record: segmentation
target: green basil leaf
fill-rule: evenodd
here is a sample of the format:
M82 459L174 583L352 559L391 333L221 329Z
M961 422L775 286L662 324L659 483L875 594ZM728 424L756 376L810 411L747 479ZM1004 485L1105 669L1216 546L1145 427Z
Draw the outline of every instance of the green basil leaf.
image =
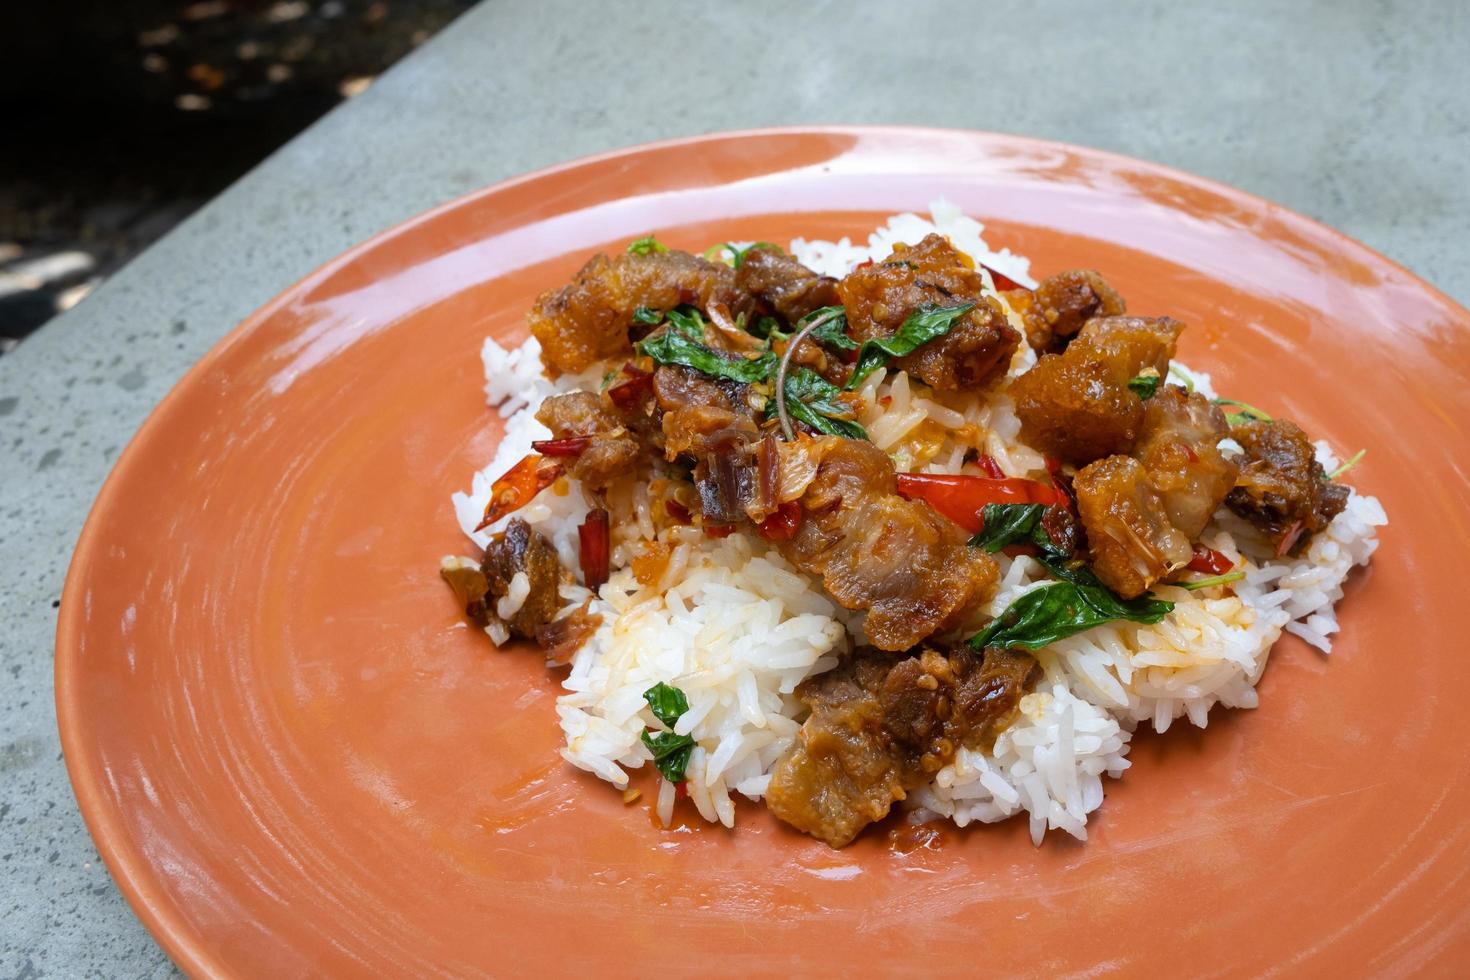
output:
M663 321L663 313L652 310L644 306L638 306L633 313L633 319L637 322L652 325L657 325Z
M703 343L705 335L705 325L703 317L696 308L688 306L681 306L667 312L667 317L671 330L677 331L692 341Z
M760 316L747 328L748 332L761 339L778 338L785 337L780 332L780 322L772 316Z
M659 253L665 253L669 250L652 235L649 235L631 242L627 247L627 253L642 256Z
M679 717L690 708L685 694L679 689L663 682L659 682L644 692L643 696L649 705L655 717L663 724L672 730Z
M742 248L729 242L723 243L723 248L729 251L732 256L732 265L734 269L739 269L748 253L753 250L759 248L770 250L782 255L786 254L781 247L773 243L758 241Z
M646 731L641 734L641 740L653 755L655 765L665 779L672 783L684 781L695 741L690 735L681 736L670 732L651 733Z
M1126 386L1142 400L1147 400L1155 394L1162 380L1158 375L1139 375L1129 380Z
M851 414L851 407L840 400L842 390L809 369L802 367L788 373L785 379L785 406L790 416L818 433L853 439L868 440L868 435L863 427L855 421L836 417ZM768 416L776 411L773 398L767 409Z
M895 333L887 337L867 340L861 346L852 376L845 387L848 391L857 388L866 377L878 368L886 365L894 358L907 355L925 343L947 334L961 317L974 307L975 303L965 303L948 307L925 305L913 311Z
M1040 559L1053 574L1077 587L1088 604L1101 615L1148 624L1157 623L1173 609L1173 602L1155 599L1148 593L1126 601L1111 591L1086 565L1069 563L1054 557L1043 555Z
M1146 595L1130 600L1123 600L1104 586L1086 566L1071 567L1058 561L1042 558L1048 568L1064 580L1028 591L1016 600L983 630L968 642L976 651L988 647L1037 649L1105 623L1120 620L1151 624L1161 621L1174 607L1173 603Z
M1011 544L1034 544L1045 558L1066 559L1070 553L1053 539L1046 529L1044 520L1050 508L1045 504L1031 503L1027 504L986 504L982 511L982 529L968 541L971 546L982 547L988 552L994 553Z
M798 332L808 324L815 321L820 321L808 336L810 340L829 348L844 351L857 350L859 345L848 336L845 310L841 305L820 308L802 318L793 328L793 332Z
M665 365L682 365L712 376L742 383L756 383L768 379L776 368L777 358L773 352L766 351L754 358L746 358L713 349L703 343L704 330L703 321L698 312L686 308L669 311L667 331L641 341L636 345L640 352Z
M994 553L1013 543L1029 543L1034 533L1040 529L1040 520L1045 510L1045 505L1037 503L1023 504L985 504L982 513L982 529L968 541L971 546L984 548L987 552Z
M1272 421L1271 416L1259 409L1246 403L1231 399L1217 398L1211 400L1211 404L1224 407L1234 407L1241 410L1237 412L1224 412L1227 424L1232 427L1253 421Z

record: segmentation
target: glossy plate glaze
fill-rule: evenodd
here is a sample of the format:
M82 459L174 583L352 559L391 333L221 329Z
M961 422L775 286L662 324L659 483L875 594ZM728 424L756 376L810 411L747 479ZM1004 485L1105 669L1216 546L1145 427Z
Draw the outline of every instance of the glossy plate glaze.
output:
M79 543L62 602L57 654L58 703L65 754L83 812L107 864L138 915L180 965L195 975L666 973L988 972L1053 976L1097 968L1218 974L1446 969L1470 955L1470 762L1467 450L1470 314L1396 265L1326 228L1251 196L1146 163L1055 144L971 132L846 128L723 135L628 150L534 174L460 200L376 238L315 273L247 321L194 368L148 420L107 481ZM441 555L465 551L448 500L492 454L501 428L481 397L480 339L519 342L532 298L565 280L590 254L655 230L669 245L697 250L719 240L860 237L890 212L920 208L943 194L986 223L989 242L1029 255L1038 274L1082 265L1102 269L1139 313L1168 313L1191 323L1180 355L1231 395L1293 418L1346 453L1369 447L1351 482L1380 497L1392 519L1370 571L1355 574L1341 608L1343 633L1329 659L1288 637L1274 654L1256 711L1213 713L1209 729L1137 737L1127 778L1112 783L1085 845L1055 833L1035 849L1022 821L943 834L942 844L872 833L840 853L786 829L754 805L739 808L737 829L652 826L649 809L559 762L554 679L531 652L499 652L464 626L436 571Z

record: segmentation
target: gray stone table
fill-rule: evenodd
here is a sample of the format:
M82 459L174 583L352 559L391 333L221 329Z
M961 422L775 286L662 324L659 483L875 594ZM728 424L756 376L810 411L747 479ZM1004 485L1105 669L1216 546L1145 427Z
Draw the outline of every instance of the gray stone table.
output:
M1412 268L1463 302L1470 298L1470 5L1463 0L1351 0L1207 2L896 3L492 2L477 7L358 97L317 123L65 314L0 360L0 696L0 976L151 976L174 969L131 913L102 866L77 811L59 752L52 693L52 647L57 601L72 544L100 483L145 414L214 342L255 308L332 255L422 209L523 171L616 146L722 129L830 122L913 123L1015 132L1089 145L1170 164L1265 196L1331 224Z

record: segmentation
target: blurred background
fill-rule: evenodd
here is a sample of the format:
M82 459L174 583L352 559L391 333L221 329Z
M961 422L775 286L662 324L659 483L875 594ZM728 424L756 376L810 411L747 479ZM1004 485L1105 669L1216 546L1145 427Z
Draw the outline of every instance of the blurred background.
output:
M2 0L0 8L0 233L0 354L93 289L101 280L339 102L363 92L379 74L472 5L474 0L126 0L109 3L62 0L36 4Z

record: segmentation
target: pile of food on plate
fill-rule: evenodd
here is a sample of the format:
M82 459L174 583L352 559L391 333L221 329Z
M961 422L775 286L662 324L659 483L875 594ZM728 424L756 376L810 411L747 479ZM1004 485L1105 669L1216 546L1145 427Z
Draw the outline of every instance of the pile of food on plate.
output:
M1035 283L1024 258L986 247L980 225L941 200L929 219L895 215L868 241L721 244L697 256L643 237L616 255L596 254L567 285L543 293L529 313L530 339L514 350L484 342L488 397L506 421L497 456L453 502L481 557L447 557L441 570L471 618L498 645L529 639L566 672L557 706L568 761L627 791L629 771L652 763L660 775L655 810L666 826L683 794L705 820L734 826L736 792L836 848L901 804L911 820L998 821L1025 811L1038 844L1049 827L1085 838L1087 816L1103 802L1103 775L1121 776L1132 732L1143 722L1162 732L1181 715L1202 728L1212 706L1251 707L1271 648L1284 629L1327 651L1345 577L1373 553L1383 508L1339 480L1348 467L1291 421L1216 395L1207 376L1172 360L1185 323L1136 312L1097 271L1063 271Z

